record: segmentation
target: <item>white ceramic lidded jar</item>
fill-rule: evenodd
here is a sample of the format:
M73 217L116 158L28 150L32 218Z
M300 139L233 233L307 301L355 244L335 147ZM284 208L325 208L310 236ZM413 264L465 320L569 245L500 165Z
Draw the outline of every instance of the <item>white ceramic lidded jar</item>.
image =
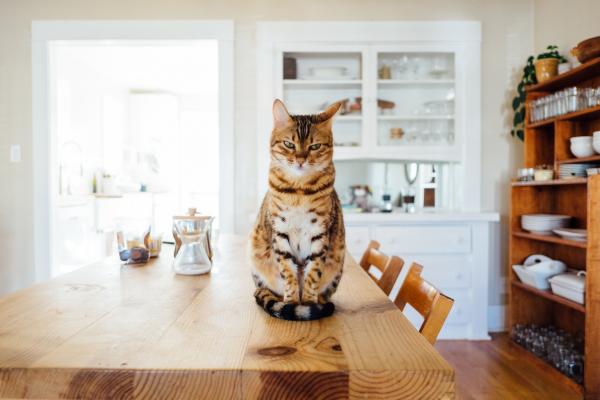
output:
M173 233L175 240L175 258L173 262L173 269L175 273L185 275L196 275L208 273L212 267L212 252L210 240L211 227L214 217L202 215L197 215L195 209L190 209L187 216L173 216Z

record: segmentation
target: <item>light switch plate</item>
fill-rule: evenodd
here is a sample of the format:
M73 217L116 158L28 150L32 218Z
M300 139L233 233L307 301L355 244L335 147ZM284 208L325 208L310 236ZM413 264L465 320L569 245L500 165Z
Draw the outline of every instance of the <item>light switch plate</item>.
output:
M21 162L21 146L19 145L11 145L10 148L10 162Z

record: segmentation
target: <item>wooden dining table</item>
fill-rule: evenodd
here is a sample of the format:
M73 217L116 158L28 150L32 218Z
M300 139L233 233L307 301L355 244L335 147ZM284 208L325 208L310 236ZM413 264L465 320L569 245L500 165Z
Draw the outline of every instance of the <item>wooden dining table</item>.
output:
M332 317L312 322L284 321L271 317L255 304L245 237L221 235L214 249L214 266L209 274L198 276L175 275L172 270L173 246L163 246L161 256L144 265L123 265L116 259L99 262L0 298L0 398L130 399L135 398L182 399L326 399L352 398L455 399L455 379L453 369L419 333L354 260L347 255L339 291L332 298L337 310Z

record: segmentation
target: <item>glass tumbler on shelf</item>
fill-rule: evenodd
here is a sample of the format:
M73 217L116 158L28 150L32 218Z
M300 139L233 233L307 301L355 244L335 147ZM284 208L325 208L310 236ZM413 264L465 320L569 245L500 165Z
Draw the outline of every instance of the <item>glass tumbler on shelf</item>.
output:
M213 217L196 215L173 217L173 233L180 242L180 246L176 251L173 266L174 271L178 274L187 275L195 275L207 273L212 269L212 253L210 239L210 233Z

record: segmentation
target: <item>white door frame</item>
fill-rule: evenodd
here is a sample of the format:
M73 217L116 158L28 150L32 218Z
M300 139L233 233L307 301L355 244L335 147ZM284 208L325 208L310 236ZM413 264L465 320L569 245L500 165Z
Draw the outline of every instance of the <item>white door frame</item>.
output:
M54 216L55 188L51 178L52 165L55 158L53 130L51 126L54 122L50 108L50 96L53 91L49 78L53 67L50 48L52 41L67 40L193 40L210 39L218 41L219 63L219 108L220 160L219 171L220 197L220 227L222 232L233 232L234 228L234 164L232 151L234 142L233 125L234 90L233 55L234 25L232 20L188 20L184 21L96 20L56 21L32 21L32 119L33 204L34 265L36 282L50 277L53 244L51 232Z

